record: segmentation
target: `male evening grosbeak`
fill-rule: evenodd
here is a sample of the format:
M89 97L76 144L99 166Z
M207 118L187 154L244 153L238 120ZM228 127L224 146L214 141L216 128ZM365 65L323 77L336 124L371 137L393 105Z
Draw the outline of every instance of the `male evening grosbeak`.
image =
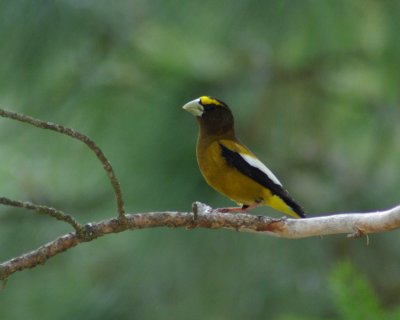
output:
M272 172L248 149L236 139L233 116L228 106L220 100L205 95L186 104L182 107L197 118L200 130L198 138L196 151L198 164L201 172L207 183L215 189L240 205L242 207L221 208L216 211L223 212L244 212L261 205L267 205L286 214L299 218L305 218L304 211L292 198Z

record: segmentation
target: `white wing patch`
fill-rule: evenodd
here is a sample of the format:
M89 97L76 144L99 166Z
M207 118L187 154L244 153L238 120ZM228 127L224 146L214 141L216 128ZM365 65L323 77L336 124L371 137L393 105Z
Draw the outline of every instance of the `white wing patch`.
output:
M251 166L256 168L260 170L268 176L272 181L281 186L283 185L281 183L277 178L271 171L271 170L266 167L261 161L254 157L246 154L240 153L239 153L242 158Z

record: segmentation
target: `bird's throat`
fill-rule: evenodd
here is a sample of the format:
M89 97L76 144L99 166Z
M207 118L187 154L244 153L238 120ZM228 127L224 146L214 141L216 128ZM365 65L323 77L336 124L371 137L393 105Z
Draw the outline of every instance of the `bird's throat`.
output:
M199 133L200 137L203 136L209 136L213 138L234 138L235 136L235 131L232 123L211 123L199 117L198 116L199 129Z

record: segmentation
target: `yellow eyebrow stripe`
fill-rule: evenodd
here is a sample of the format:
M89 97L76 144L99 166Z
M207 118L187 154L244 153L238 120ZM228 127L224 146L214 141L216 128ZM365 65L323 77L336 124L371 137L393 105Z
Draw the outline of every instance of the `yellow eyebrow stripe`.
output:
M207 96L203 96L201 97L200 98L200 103L203 105L212 105L210 104L221 106L225 106L222 103L217 100Z

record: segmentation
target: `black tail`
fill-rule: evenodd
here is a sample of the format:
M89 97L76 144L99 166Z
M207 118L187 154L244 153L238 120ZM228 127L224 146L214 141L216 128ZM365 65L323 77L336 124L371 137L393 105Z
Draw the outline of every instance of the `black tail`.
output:
M282 188L283 189L281 194L278 195L292 210L302 218L306 218L306 215L303 208L292 198L286 190Z

